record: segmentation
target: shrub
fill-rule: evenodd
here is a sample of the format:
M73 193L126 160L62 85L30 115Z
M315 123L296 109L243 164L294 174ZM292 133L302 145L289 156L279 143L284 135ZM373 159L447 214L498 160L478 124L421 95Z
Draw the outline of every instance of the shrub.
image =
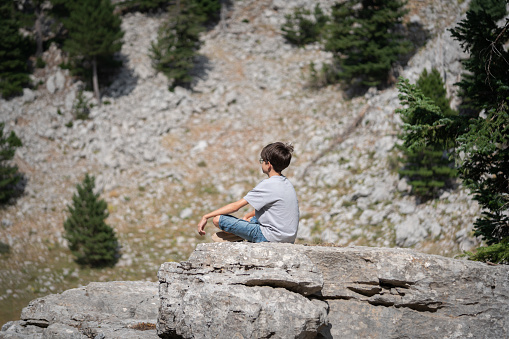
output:
M404 39L404 35L397 32L402 24L403 17L407 12L404 8L404 2L400 0L363 1L359 0L348 0L344 2L336 3L332 8L332 13L327 40L325 46L327 50L333 53L335 67L337 71L336 76L329 76L330 79L337 79L350 87L385 86L392 83L391 71L394 65L407 53L411 50L411 43Z
M444 144L430 145L423 145L410 149L404 146L400 147L403 152L404 167L398 171L401 176L405 176L409 178L409 182L412 187L412 192L425 200L435 198L440 189L452 186L453 182L457 175L457 171L454 167L454 162L449 159L447 149L453 147L454 143L452 137L448 140L444 140ZM436 106L445 117L456 116L457 112L451 109L442 78L437 70L433 69L429 74L425 68L417 81L416 88ZM403 116L403 121L414 126L419 123L423 116L430 114L423 109L407 114ZM400 137L405 140L405 134Z
M68 216L64 223L65 237L69 243L69 248L75 257L78 264L86 266L97 267L114 266L118 260L119 256L119 245L115 234L112 228L106 224L104 220L108 217L107 205L105 201L99 198L99 194L94 193L95 183L95 178L86 174L82 184L77 184L77 194L72 195L73 205L68 207Z
M326 25L330 19L322 10L318 4L316 3L313 14L308 10L299 7L295 9L293 15L290 14L285 16L286 22L282 25L281 29L286 40L291 43L298 46L303 46L320 40L325 33L325 29Z
M150 50L150 55L154 68L158 71L164 73L167 77L172 82L169 89L172 90L177 86L187 87L191 84L192 80L191 72L194 67L194 59L200 46L199 34L204 30L204 23L206 18L201 11L197 9L195 2L190 0L186 1L182 0L180 3L181 8L173 7L168 22L162 25L158 33L158 38L156 43L152 43Z
M11 161L14 157L16 149L22 145L21 141L12 130L9 135L4 135L4 124L2 121L0 124L0 203L5 203L16 194L16 184L21 180L21 176L19 175L17 166L10 164Z

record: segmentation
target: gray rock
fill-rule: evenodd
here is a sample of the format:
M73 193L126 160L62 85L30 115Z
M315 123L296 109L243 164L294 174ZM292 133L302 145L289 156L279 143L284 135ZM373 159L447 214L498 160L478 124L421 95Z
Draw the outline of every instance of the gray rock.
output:
M403 221L395 226L396 234L396 243L398 246L407 247L414 245L420 241L424 240L428 235L428 233L425 226L422 225L420 220L418 216L414 214L406 217Z
M191 217L193 215L193 211L190 207L186 208L181 211L179 216L181 219L185 219Z
M54 94L56 91L55 79L55 75L51 75L47 80L46 85L46 87L49 93Z
M327 312L327 303L317 300L310 300L300 295L281 288L274 288L267 286L256 286L203 284L198 282L188 285L184 283L162 284L160 290L162 296L160 314L158 321L158 335L165 337L177 336L183 338L226 338L230 337L251 338L314 338L319 328L325 324Z
M159 272L161 305L158 323L158 335L204 338L220 336L264 337L271 333L276 337L317 336L317 331L325 338L500 338L509 336L509 269L506 265L493 267L482 263L463 261L401 249L357 247L343 248L281 244L226 243L222 244L200 244L187 262L163 264ZM305 281L319 281L320 276L324 284L307 291ZM301 308L301 315L298 320L292 312L296 308ZM305 327L307 332L296 332L295 326ZM328 306L327 318L323 314L323 302ZM266 321L269 310L273 320ZM296 304L294 308L287 306L290 302Z
M61 70L58 70L56 74L55 75L54 81L56 90L59 91L65 89L66 79L64 75Z
M256 338L273 336L279 338L313 338L320 329L326 325L327 304L322 301L309 299L304 296L316 293L321 289L323 282L315 267L308 257L296 251L288 251L286 247L281 247L268 244L257 245L220 243L220 244L200 244L186 263L164 263L159 271L161 306L158 321L158 334L162 337L176 335L186 338L235 337Z
M30 89L26 88L23 88L23 91L22 102L25 103L33 102L36 98L37 96L35 92Z
M99 283L34 300L23 310L20 321L10 322L1 327L0 338L32 339L39 338L156 338L156 334L165 338L236 338L314 338L318 336L330 338L507 338L509 334L509 267L503 265L495 266L425 254L406 249L355 247L347 248L266 243L215 243L199 245L187 262L163 264L159 271L159 301L157 295L157 284L146 282L121 282ZM140 325L155 324L158 304L157 330L140 331Z
M63 338L67 339L96 338L155 338L155 325L159 303L156 283L139 281L121 282L92 283L87 286L66 291L60 294L55 294L34 300L21 312L21 320L13 323L9 326L2 327L0 338ZM143 324L152 324L152 330L143 331L136 329Z

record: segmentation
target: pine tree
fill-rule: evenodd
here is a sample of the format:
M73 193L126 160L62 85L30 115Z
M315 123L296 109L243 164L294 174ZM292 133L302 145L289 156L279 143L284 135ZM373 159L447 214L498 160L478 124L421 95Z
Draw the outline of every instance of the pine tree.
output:
M475 224L475 234L482 237L489 245L508 242L503 240L509 236L509 170L509 101L509 51L503 47L509 42L509 18L503 27L498 27L491 16L483 11L469 11L466 19L461 22L451 32L470 56L462 63L468 72L459 84L462 90L462 95L470 99L478 110L484 113L469 119L467 127L459 137L461 145L460 150L466 154L461 167L461 173L466 185L474 192L474 197L485 210Z
M507 10L506 6L508 1L500 0L472 0L469 5L469 10L476 12L484 11L491 16L494 21L497 21L505 17Z
M22 146L21 141L12 130L9 135L4 135L4 128L5 124L1 121L0 126L0 203L5 203L16 193L14 188L21 178L18 172L17 166L10 163L15 154L16 148Z
M28 59L32 51L32 45L29 39L22 36L19 32L20 27L19 23L16 19L14 4L13 0L0 0L0 91L0 95L7 98L21 93L24 86L28 85L29 81Z
M73 205L68 207L69 216L64 223L65 237L69 243L69 248L75 257L78 264L86 266L97 267L114 266L118 260L119 256L119 247L117 239L112 228L106 224L104 220L108 217L107 206L106 202L99 198L99 194L95 194L93 191L95 187L95 178L86 174L82 184L77 184L77 194L72 195Z
M445 116L451 116L459 114L450 107L450 99L447 98L447 93L445 85L439 72L436 68L432 68L431 72L429 74L427 70L428 69L424 69L416 83L417 87L422 91L424 95L431 99L441 110Z
M190 0L181 0L174 6L171 9L170 17L167 23L163 25L159 31L157 43L152 43L150 54L155 69L165 74L172 82L169 89L172 90L177 86L189 86L192 80L191 71L194 67L194 59L200 46L199 34L204 30L203 23L207 20L202 11L197 9L195 1Z
M293 14L289 14L285 16L286 22L282 25L281 29L286 40L292 44L299 46L303 46L320 40L325 33L326 24L328 23L329 17L325 14L318 4L316 3L313 14L308 10L301 7L296 8Z
M44 0L31 0L29 1L20 2L20 8L21 10L18 16L18 20L20 21L20 24L32 32L35 39L36 45L36 49L35 54L37 58L41 57L43 50L44 34L43 30L43 26L48 15L48 11L50 6L48 6L48 1Z
M98 73L99 64L109 58L111 59L115 53L121 49L123 33L121 29L121 19L113 13L114 8L109 0L95 0L69 1L64 3L60 0L53 0L61 16L68 15L68 17L62 17L63 24L68 31L68 37L64 43L64 50L67 51L77 64L85 64L90 63L92 70L92 81L95 97L100 104L100 95Z
M458 84L464 97L469 99L479 113L474 115L445 116L436 105L406 80L402 80L399 85L401 103L407 107L400 111L405 115L415 114L419 111L424 112L416 125L407 124L403 127L407 131L404 143L405 147L415 149L424 145L442 145L452 138L457 142L456 154L462 154L456 159L459 163L458 171L462 179L482 208L481 216L474 223L475 235L482 237L489 247L480 250L473 258L477 259L508 263L509 253L509 169L509 53L504 47L509 41L509 20L501 27L497 26L491 16L483 11L469 11L465 20L461 21L451 32L454 38L458 40L469 56L463 63L466 73Z
M447 149L454 146L453 141L451 140L442 145L426 145L410 150L405 147L401 147L404 155L404 167L399 170L400 175L408 177L414 194L426 200L435 197L440 189L452 185L453 181L457 174L457 172L447 154ZM432 103L438 107L445 117L458 115L455 111L451 109L449 101L446 97L446 91L441 77L438 71L434 68L429 74L425 68L417 82L417 87L425 97L429 98ZM415 125L419 123L420 117L414 114L403 115L403 121L408 124ZM418 112L422 114L430 114L427 112ZM405 136L399 136L404 140Z
M133 11L136 10L142 12L150 12L168 6L169 2L168 0L125 0L117 5L123 10Z
M219 16L221 7L221 0L192 0L194 8L198 15L205 19L206 22L215 23L219 20Z
M404 8L405 3L400 0L347 0L347 1L335 4L332 8L331 24L329 28L329 36L325 45L326 49L334 54L334 66L336 79L349 85L358 86L383 86L390 83L390 71L401 56L409 52L411 47L410 42L403 39L403 35L398 33L398 28L402 23L402 18L407 12Z

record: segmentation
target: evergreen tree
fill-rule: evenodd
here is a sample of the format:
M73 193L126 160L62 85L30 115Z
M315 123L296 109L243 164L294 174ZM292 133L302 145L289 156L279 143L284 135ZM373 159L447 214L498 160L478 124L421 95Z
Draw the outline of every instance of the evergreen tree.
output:
M20 25L16 18L17 17L14 6L15 3L11 0L0 0L0 91L0 95L7 98L21 93L24 86L28 85L29 81L28 59L32 51L32 45L29 39L24 37L19 33Z
M462 63L468 72L459 84L462 90L462 95L472 100L473 104L483 113L469 119L467 126L459 138L461 149L466 155L461 167L461 174L466 184L474 193L474 197L485 210L475 224L475 234L483 237L488 245L500 243L509 235L509 186L509 118L509 51L503 47L509 42L509 19L503 27L498 27L491 16L483 11L469 11L466 19L461 22L451 32L470 56Z
M427 70L428 69L424 69L416 83L417 87L422 91L425 96L429 98L441 109L442 113L446 116L451 116L459 114L450 107L450 101L447 97L447 92L444 83L440 74L436 68L432 68L431 72L429 74Z
M469 10L476 12L484 11L491 16L494 21L497 21L503 18L507 14L506 1L504 0L472 0L469 5Z
M117 5L123 10L133 11L136 10L142 12L150 12L159 9L164 8L168 6L169 2L168 0L125 0Z
M409 52L411 48L410 42L403 39L403 35L398 33L398 29L402 22L402 18L407 12L404 8L405 3L400 0L347 0L347 1L335 4L332 8L332 15L328 38L325 47L334 54L335 72L336 79L350 85L371 86L382 86L390 83L390 71L401 56Z
M207 20L202 11L197 9L196 3L191 0L182 0L172 7L169 19L160 29L158 33L158 39L156 43L152 43L150 54L155 69L165 74L172 82L169 89L172 90L177 86L189 86L192 80L191 71L194 66L194 59L200 46L199 34L204 30L203 23Z
M218 21L221 7L221 0L192 0L195 10L200 17L205 18L205 21L208 22L214 23Z
M320 40L325 33L326 24L328 23L329 17L325 14L318 4L316 3L313 14L308 10L299 7L295 9L293 15L289 14L285 16L286 22L282 25L281 29L286 40L291 43L298 46L303 46Z
M95 178L86 174L82 184L77 184L77 194L72 195L73 205L68 207L69 216L64 223L65 237L69 243L69 249L76 258L76 262L81 265L95 267L114 266L118 260L119 256L119 247L117 239L112 228L106 224L104 220L108 217L107 206L106 202L99 198L99 194L95 194L93 191L95 187Z
M453 140L450 140L442 145L423 145L417 148L409 149L405 147L401 147L404 155L404 167L399 170L400 175L408 177L414 194L426 200L430 198L434 198L440 189L451 185L457 173L447 155L447 149L454 146ZM432 103L438 107L443 115L447 117L457 115L455 111L450 108L449 100L446 97L446 92L444 84L438 71L434 68L429 74L425 68L417 82L417 87L425 97L429 98ZM416 111L415 114L408 114L403 116L403 121L408 124L413 126L419 124L420 118L417 114L429 114L429 112ZM405 136L399 136L404 140Z
M509 263L509 204L509 158L509 53L504 47L509 41L509 20L501 27L497 26L491 16L484 11L469 11L465 20L461 21L451 32L470 56L462 62L467 72L458 84L464 97L468 98L480 113L475 115L463 115L447 117L428 99L423 96L421 92L404 80L399 83L400 97L406 108L401 111L404 115L414 114L419 111L424 112L416 125L405 124L404 128L407 132L404 143L406 147L413 149L426 145L443 145L452 137L458 145L455 153L463 155L458 158L460 176L482 208L481 216L474 222L475 235L482 237L490 247L479 250L474 258Z
M55 4L55 9L62 18L64 26L68 31L68 36L64 43L64 50L67 51L77 64L90 64L92 69L92 81L95 97L100 104L100 97L98 73L98 68L100 63L112 58L114 53L118 52L121 49L123 33L121 29L121 19L113 13L114 8L109 0L94 0L70 1L63 3L62 0L53 0Z
M12 130L9 135L4 135L4 128L5 124L1 121L0 126L0 203L5 203L16 193L14 188L21 178L18 173L18 169L16 165L11 165L10 163L15 154L16 148L22 146L22 144L20 140Z
M21 12L18 16L18 19L23 26L32 32L35 38L36 46L35 56L39 58L43 52L43 46L44 36L43 27L48 14L49 6L48 5L48 1L44 0L30 0L28 1L20 2Z

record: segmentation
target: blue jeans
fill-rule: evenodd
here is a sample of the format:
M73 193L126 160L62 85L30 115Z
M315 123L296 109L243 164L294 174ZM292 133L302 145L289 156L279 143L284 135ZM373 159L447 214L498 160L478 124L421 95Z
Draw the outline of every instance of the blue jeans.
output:
M260 228L260 224L254 216L250 221L243 220L230 215L221 215L219 219L219 225L220 229L226 232L234 234L243 238L251 242L257 243L262 242L269 242L262 233Z

